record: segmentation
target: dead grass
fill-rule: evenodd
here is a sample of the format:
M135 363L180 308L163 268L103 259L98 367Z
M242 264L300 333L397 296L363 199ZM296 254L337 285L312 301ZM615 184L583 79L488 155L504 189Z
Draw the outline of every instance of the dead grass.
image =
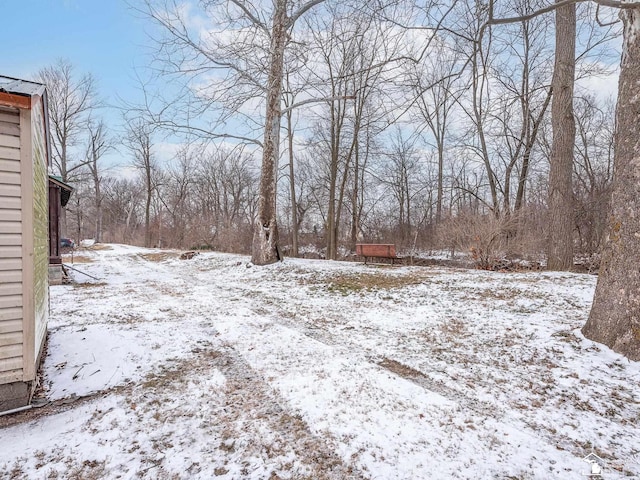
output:
M344 295L361 292L385 290L390 290L419 284L423 282L423 279L416 275L411 274L400 276L395 276L371 273L356 273L352 274L346 273L334 276L329 279L326 287L329 292L338 293Z
M167 260L176 258L180 255L176 252L159 252L161 253L156 253L140 254L139 256L147 261L158 262L166 261Z
M458 319L454 318L450 318L444 323L440 325L441 331L448 336L457 337L466 337L470 334L464 322Z
M79 283L74 283L72 284L74 288L81 288L79 289L85 288L102 287L108 285L106 282L77 282Z
M390 371L395 374L404 378L410 379L421 378L426 377L423 373L410 367L395 360L384 357L382 361L378 362L378 365Z
M67 263L73 264L78 263L88 264L89 263L94 263L93 259L87 256L81 255L66 255L65 254L64 259Z
M80 248L88 250L112 250L112 247L109 245L98 243L88 247L80 247Z

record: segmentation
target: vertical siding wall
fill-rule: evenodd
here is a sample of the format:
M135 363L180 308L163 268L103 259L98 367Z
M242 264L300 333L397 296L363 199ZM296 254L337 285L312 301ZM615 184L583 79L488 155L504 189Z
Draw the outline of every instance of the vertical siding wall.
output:
M23 321L22 270L22 208L20 146L20 111L0 107L0 384L23 380Z
M45 131L45 120L43 114L43 104L41 99L32 107L32 120L33 192L34 196L33 203L34 253L34 318L35 322L34 335L35 344L32 353L31 363L36 364L46 333L48 314L48 274L49 256L48 233L48 182Z

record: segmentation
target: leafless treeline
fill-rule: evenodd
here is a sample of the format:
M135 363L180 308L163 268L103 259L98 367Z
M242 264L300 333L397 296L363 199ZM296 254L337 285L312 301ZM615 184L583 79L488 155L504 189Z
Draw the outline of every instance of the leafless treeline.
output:
M481 2L453 2L428 5L326 2L305 14L290 28L284 62L277 215L282 246L293 256L311 252L335 259L352 251L357 241L396 243L401 249L472 249L482 258L494 253L535 254L544 251L551 143L550 105L554 55L554 17L540 16L524 21L487 28L486 10ZM270 34L262 28L263 9L246 1L201 2L199 9L181 9L171 2L150 2L142 9L156 28L155 84L167 78L163 92L144 105L127 106L124 126L105 125L97 108L79 111L67 140L56 132L55 143L75 146L74 158L63 158L68 149L55 149L61 175L76 188L68 213L67 235L77 238L184 248L204 247L249 253L257 210L266 77ZM611 73L611 65L617 63L615 41L617 25L602 27L592 4L578 4L575 107L576 135L573 181L575 251L592 253L598 250L603 232L612 176L614 118L612 99L590 88L591 80ZM117 151L130 167L126 176L101 161L108 151ZM97 98L91 79L68 76L55 81L90 90L88 97ZM538 7L536 0L507 1L508 11L523 15ZM61 71L71 67L63 62L50 69Z

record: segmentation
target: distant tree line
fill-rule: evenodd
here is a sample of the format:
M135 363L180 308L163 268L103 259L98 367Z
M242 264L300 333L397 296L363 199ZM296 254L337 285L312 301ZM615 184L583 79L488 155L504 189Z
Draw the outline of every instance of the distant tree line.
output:
M408 5L376 12L344 3L324 5L308 12L291 30L283 67L281 144L277 167L277 217L282 252L289 255L311 254L333 259L349 256L358 241L396 243L401 250L474 251L485 261L505 255L538 255L544 252L548 229L548 184L552 137L550 110L554 52L552 18L539 17L484 32L478 41L485 18L474 2L453 2L450 12ZM204 247L250 254L259 199L261 142L254 126L264 121L263 103L267 66L251 59L264 58L269 49L266 25L239 9L230 21L234 33L203 40L203 33L191 30L187 11L150 1L145 10L158 29L156 61L183 83L163 104L125 106L122 125L105 125L95 81L90 75L75 76L71 65L63 60L39 73L52 95L56 171L77 189L67 210L67 236L103 241L183 248ZM598 253L604 231L612 176L614 115L613 100L578 87L574 98L576 130L571 201L571 234L576 253ZM598 27L593 5L579 5L576 78L586 80L611 73L610 40L619 33L616 26ZM229 75L213 78L208 89L200 82L226 62ZM210 20L212 31L222 20L212 5L199 12ZM102 160L108 151L122 158L118 172ZM438 15L442 18L437 36L428 27ZM178 146L170 156L164 150L168 139ZM198 60L209 65L193 69ZM523 0L518 8L533 8Z

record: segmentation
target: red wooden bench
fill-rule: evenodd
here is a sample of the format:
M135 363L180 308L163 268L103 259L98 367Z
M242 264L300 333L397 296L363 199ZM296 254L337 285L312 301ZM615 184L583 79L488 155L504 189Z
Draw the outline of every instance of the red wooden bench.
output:
M364 257L364 263L366 264L368 258L387 259L391 260L391 264L393 265L395 261L401 259L396 255L395 244L356 244L356 255Z

